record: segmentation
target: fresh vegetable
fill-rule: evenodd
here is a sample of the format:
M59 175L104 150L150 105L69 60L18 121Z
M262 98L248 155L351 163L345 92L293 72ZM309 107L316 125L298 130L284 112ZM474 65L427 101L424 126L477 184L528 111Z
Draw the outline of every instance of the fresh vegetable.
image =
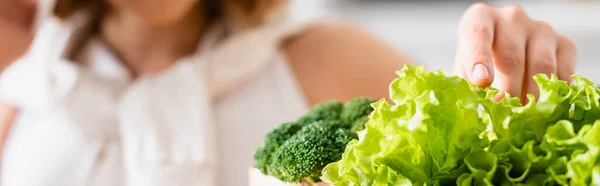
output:
M327 165L323 170L322 180L339 186L352 185L527 185L600 185L600 120L600 91L589 80L575 75L572 86L554 76L537 75L534 77L540 89L540 95L537 101L530 94L528 104L522 106L519 100L506 95L499 101L494 101L494 96L500 92L494 88L482 89L474 86L459 77L446 77L443 72L424 72L422 67L407 66L398 72L399 77L390 84L390 98L394 104L389 104L383 99L373 104L374 110L363 130L358 133L358 139L352 140L347 146L341 160Z
M307 113L299 119L297 123L298 123L304 126L312 123L316 121L329 120L339 120L339 117L341 112L343 108L343 104L341 102L337 101L329 101L317 105L313 108Z
M284 142L290 138L303 127L299 124L294 122L289 122L280 125L272 130L271 132L266 135L264 141L265 141L264 146L258 148L254 154L254 158L256 162L255 167L265 174L275 174L270 170L268 169L271 161L271 156Z
M354 123L355 121L368 116L373 110L373 109L370 104L376 101L372 99L367 97L358 97L346 103L341 112L340 118L343 122L350 123Z
M299 182L303 179L311 183L318 181L322 170L327 164L339 160L348 142L355 138L348 129L342 128L338 120L329 120L329 121L315 122L304 127L301 131L285 142L273 156L273 162L272 167L276 168L279 174L275 176L281 180L287 182Z
M373 106L372 108L371 104L376 101L368 97L358 97L346 103L342 110L340 115L340 119L344 122L350 125L351 130L355 132L364 129L364 125L368 120L368 116L373 110Z
M295 122L291 122L285 123L275 128L265 136L264 144L256 150L254 155L255 167L260 170L264 174L273 176L285 182L299 182L303 181L314 182L319 181L323 167L332 162L340 160L346 146L350 140L357 138L357 134L350 129L355 128L364 128L364 125L373 109L370 105L374 100L364 97L359 97L350 101L345 105L338 101L329 101L317 105Z

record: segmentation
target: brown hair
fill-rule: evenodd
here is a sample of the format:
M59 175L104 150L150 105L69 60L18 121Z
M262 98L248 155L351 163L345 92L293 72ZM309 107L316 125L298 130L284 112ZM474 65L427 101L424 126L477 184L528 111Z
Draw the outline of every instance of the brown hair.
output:
M266 16L274 10L284 5L288 0L200 0L205 12L205 21L209 23L217 21L226 18L230 19L236 23L245 26L250 26L258 24L264 20ZM62 19L66 19L75 12L81 9L86 8L93 9L93 11L97 11L103 7L103 0L57 0L53 11L55 15Z

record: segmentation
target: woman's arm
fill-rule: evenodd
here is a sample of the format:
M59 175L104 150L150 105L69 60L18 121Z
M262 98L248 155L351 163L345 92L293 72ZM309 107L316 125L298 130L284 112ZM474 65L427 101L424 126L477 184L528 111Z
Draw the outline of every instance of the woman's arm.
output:
M18 109L12 105L0 102L0 159L1 161L1 156L5 142L11 127L14 119L18 112Z
M301 34L289 40L284 46L291 64L308 101L312 105L326 100L335 99L342 101L347 101L357 96L367 96L377 99L387 97L389 84L396 76L395 71L401 69L404 64L414 64L412 59L364 32L352 27L343 25L315 25Z

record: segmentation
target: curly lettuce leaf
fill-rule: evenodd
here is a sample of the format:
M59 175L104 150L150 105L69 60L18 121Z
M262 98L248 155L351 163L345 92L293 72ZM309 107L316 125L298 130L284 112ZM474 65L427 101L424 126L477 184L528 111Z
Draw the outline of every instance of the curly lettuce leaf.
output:
M567 147L576 148L572 146L580 147L576 150L572 151L570 162L568 160L566 177L570 178L570 185L600 185L599 174L598 170L600 170L600 121L596 121L593 125L586 125L582 127L577 136L576 136L568 140L574 143L562 144L564 146L558 146L561 144L557 144L557 146L562 147L566 146Z
M331 164L324 169L323 180L338 185L377 185L382 180L384 185L410 182L416 184L432 183L433 178L457 178L461 175L452 171L460 167L463 158L473 149L479 149L486 145L487 141L479 139L479 134L486 129L486 124L482 122L478 112L478 100L485 96L485 91L471 85L459 77L446 77L443 72L424 72L422 67L407 66L403 70L398 72L399 78L393 81L390 87L390 97L396 105L391 105L384 100L373 104L374 111L365 129L359 133L359 140L351 142L348 146L341 161Z
M341 160L328 165L323 171L323 180L338 185L538 185L596 185L600 184L600 123L600 91L591 81L579 76L573 76L574 82L570 85L558 79L555 75L549 77L541 74L533 77L541 91L537 102L532 95L528 95L528 104L522 106L519 99L506 95L499 102L493 99L500 92L494 88L480 89L457 77L447 77L441 72L424 72L422 67L406 66L398 73L399 77L390 84L390 98L394 104L389 104L383 99L373 104L374 109L364 130L359 132L359 139L351 142L347 147ZM495 139L489 143L488 134Z

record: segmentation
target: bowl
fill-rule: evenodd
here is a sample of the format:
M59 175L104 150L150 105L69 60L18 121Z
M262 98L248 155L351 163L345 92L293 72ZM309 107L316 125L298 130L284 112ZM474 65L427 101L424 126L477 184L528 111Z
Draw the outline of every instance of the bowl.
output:
M307 182L297 183L286 183L276 178L271 176L265 175L259 170L255 168L251 167L250 169L249 167L249 186L330 186L332 185L322 182L312 184Z

